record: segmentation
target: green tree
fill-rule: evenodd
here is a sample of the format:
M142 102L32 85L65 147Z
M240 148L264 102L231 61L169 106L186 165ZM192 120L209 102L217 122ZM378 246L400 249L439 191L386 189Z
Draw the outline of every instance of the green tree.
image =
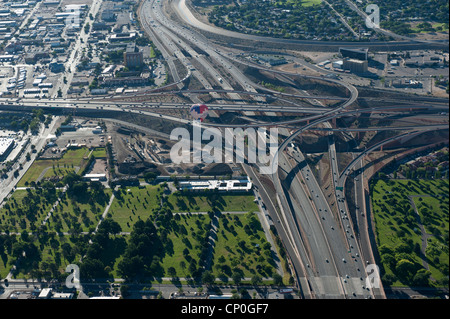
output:
M256 286L262 283L262 279L259 275L255 275L253 276L252 276L251 280L251 284L254 286Z
M423 268L424 269L419 269L415 275L414 276L412 280L413 285L417 287L425 287L429 286L429 279L431 275L431 272Z
M272 276L274 284L274 285L281 286L283 285L283 280L282 276L277 273L276 273Z
M169 267L167 270L168 275L172 277L172 278L176 277L176 271L174 267Z
M214 284L215 280L215 276L209 271L205 271L202 276L202 282L208 286Z
M239 285L242 279L242 273L239 271L234 270L232 273L232 279L235 285Z
M409 279L414 272L415 271L415 267L414 263L407 259L402 259L397 262L396 269L395 269L398 276L403 278L404 279Z

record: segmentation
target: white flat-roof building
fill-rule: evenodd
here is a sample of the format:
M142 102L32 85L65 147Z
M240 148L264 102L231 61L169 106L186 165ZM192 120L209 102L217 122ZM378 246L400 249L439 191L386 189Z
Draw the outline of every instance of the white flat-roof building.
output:
M83 176L84 181L85 180L94 181L106 181L107 179L106 174L101 174L102 173L98 174L87 174Z
M6 159L6 158L14 147L15 142L14 139L10 138L6 138L0 137L0 161L2 161Z
M13 27L17 26L17 21L13 20L9 20L5 21L0 21L0 25L5 27L10 26L8 27Z
M65 10L66 12L75 11L83 11L88 9L88 5L86 4L68 4L70 5L65 5Z
M38 297L40 299L46 299L50 298L52 292L52 288L43 288L40 293Z
M59 5L60 1L61 0L45 0L41 3L43 3L43 5L50 6L55 6Z
M100 126L96 126L94 130L93 131L94 134L99 134L103 133L103 131L101 127Z
M15 58L15 56L13 55L0 55L0 62L9 62L14 60Z
M398 66L399 65L399 61L396 59L394 59L389 62L390 64L390 65L394 66Z
M252 188L252 183L247 179L241 179L237 180L203 180L185 181L179 182L179 190L185 190L189 191L196 192L211 190L211 191L215 190L229 192L227 191L236 192L249 192Z
M332 67L335 69L342 69L343 67L343 60L340 60L332 62Z
M54 293L51 298L52 299L72 299L74 295L73 293Z

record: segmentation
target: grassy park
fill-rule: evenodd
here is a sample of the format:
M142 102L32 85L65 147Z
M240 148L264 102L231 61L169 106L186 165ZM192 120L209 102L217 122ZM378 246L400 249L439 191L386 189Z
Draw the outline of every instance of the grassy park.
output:
M200 278L204 268L211 269L211 274L225 282L232 280L236 282L249 277L271 277L275 272L276 264L258 217L253 211L258 211L253 195L239 194L232 195L215 193L201 194L171 193L166 184L135 187L105 188L98 183L88 183L77 180L72 182L66 193L47 182L40 183L38 187L16 190L0 211L0 226L3 233L0 243L5 249L0 255L0 275L4 278L13 265L19 264L14 276L18 278L58 278L64 275L66 264L79 263L82 255L81 268L87 278L116 278L121 277L130 278L138 274L141 268L146 271L140 275L159 277L182 278ZM106 218L101 224L105 227L93 233L114 192L114 198ZM146 264L145 268L139 267L133 271L134 263L141 258ZM21 232L19 236L9 237L7 231ZM137 242L144 242L149 248L136 247ZM149 236L148 240L143 241L142 236ZM70 179L77 175L69 175ZM26 257L21 255L25 251Z
M87 236L77 238L63 235L58 235L53 232L43 232L30 235L27 233L23 233L19 236L14 236L0 235L0 244L2 239L6 245L11 248L7 255L4 253L0 254L0 277L4 279L14 264L17 268L13 272L13 278L36 279L42 279L49 280L56 279L63 280L67 276L65 269L67 265L75 262L80 259L84 246L88 245Z
M220 211L225 212L238 212L236 211L245 212L255 212L259 210L258 206L254 201L254 195L228 194L219 194L203 195L175 193L169 195L167 201L169 207L174 212L206 212L211 211L214 206Z
M301 5L307 7L320 4L323 1L321 0L303 0L302 2L301 0Z
M124 232L129 232L136 221L147 218L157 209L162 205L167 207L173 213L188 213L209 212L215 208L222 212L255 212L259 210L258 206L254 201L254 195L238 194L234 195L222 194L196 194L170 193L161 185L150 185L143 187L129 187L121 188L116 192L116 196L111 207L109 212L114 221L119 223Z
M448 273L449 261L448 244L449 215L449 200L448 195L449 187L448 180L443 179L429 180L396 180L381 179L373 181L371 185L372 205L375 224L375 229L378 247L384 272L383 278L386 284L394 286L444 286ZM422 240L427 244L422 248Z
M202 259L204 252L202 252L203 246L205 239L209 234L209 229L211 221L210 217L206 214L177 214L175 218L177 226L170 228L167 233L169 244L162 259L162 266L165 271L165 276L189 277L194 273L202 263Z
M248 213L244 214L222 214L219 220L217 235L217 239L215 243L213 265L214 274L219 278L224 277L228 277L232 278L238 274L243 278L251 277L257 274L261 277L272 277L275 271L275 265L271 251L271 245L267 241L259 220L257 216L253 213Z
M58 232L68 232L72 230L77 229L82 232L93 231L98 223L103 213L112 193L111 189L104 189L104 195L91 201L79 201L73 200L65 196L59 201L53 212L49 222L51 228Z
M44 178L60 177L61 178L71 172L80 172L88 162L88 155L90 154L90 150L86 148L78 148L76 149L68 149L64 155L59 159L51 160L53 159L39 159L34 162L19 182L18 187L28 186L30 184Z
M0 228L3 233L8 231L12 232L33 231L39 227L47 216L51 208L56 201L59 193L59 191L53 189L51 190L42 188L33 189L29 188L25 190L16 190L3 206L0 210Z
M109 213L112 219L118 223L124 232L130 232L135 222L139 220L146 220L155 209L159 207L160 200L162 193L162 188L159 186L148 186L146 187L131 187L119 188L119 190L115 192L115 198L110 208Z

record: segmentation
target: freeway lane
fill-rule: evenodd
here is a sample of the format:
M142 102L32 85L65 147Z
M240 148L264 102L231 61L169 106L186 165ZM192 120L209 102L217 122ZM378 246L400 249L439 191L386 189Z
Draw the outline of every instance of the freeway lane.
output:
M205 52L216 64L221 66L233 79L237 81L246 92L253 93L257 93L253 83L245 76L232 64L226 61L226 58L222 55L218 53L218 50L212 49L211 44L208 40L196 32L179 26L166 17L163 12L162 3L158 2L152 1L152 17L158 20L165 28L167 33L169 33L176 41L180 45L191 54L191 57L197 60L224 90L228 90L228 95L233 99L239 99L239 97L224 77L224 76L218 73L218 68L212 66L205 58L202 54L199 54L189 46L187 44L188 41ZM264 99L261 95L252 95L252 98L263 103Z
M328 121L337 116L342 116L338 112L352 103L357 98L357 91L355 89L350 91L353 93L349 100L339 108L326 114L324 113L321 118L315 120L311 123L301 128L296 131L282 142L278 149L276 156L282 159L284 155L284 151L294 138L309 128L321 123ZM346 266L350 266L350 268L345 267L345 271L354 271L356 274L362 271L362 263L359 257L358 259L359 253L358 244L355 240L354 236L350 227L346 227L345 230L347 238L347 243L343 245L340 243L337 244L336 251L339 251L341 255L345 255L345 249L349 253L353 253L352 249L356 250L355 255L351 255L351 258ZM292 220L291 216L297 212L298 208L292 206L292 201L282 184L278 173L272 174L272 178L276 191L279 195L279 201L280 207L283 207L284 214L288 220ZM357 284L353 279L353 274L346 274L344 279L342 272L336 271L337 277L341 275L345 284L350 283L354 285L345 291L347 296L361 297L366 293L362 285L362 290L355 289ZM326 253L316 248L315 253L319 252L320 257L326 256ZM301 230L294 228L295 223L291 223L290 227L301 233ZM319 237L323 233L318 232L314 232L314 235ZM345 265L347 263L347 259L343 258L342 261ZM331 289L326 291L332 293L336 290ZM313 287L313 290L320 291L317 287ZM319 193L323 196L321 190L315 190ZM310 276L309 280L314 280ZM363 276L359 278L363 281ZM298 196L298 193L292 197ZM315 236L313 240L317 240ZM315 260L316 264L319 261ZM334 285L335 288L339 285Z
M178 88L180 89L184 86L181 80L176 67L174 63L174 60L171 53L169 53L165 45L161 43L155 33L152 29L149 21L145 18L143 19L141 18L143 10L148 11L146 10L151 10L149 7L147 2L142 2L139 7L137 11L138 16L144 30L149 36L152 41L161 53L163 55L164 59L167 63L173 79L175 83L177 83Z
M350 162L340 175L338 182L338 186L345 186L345 181L351 170L353 170L355 165L364 157L369 153L393 141L407 137L413 137L424 132L422 131L412 131L388 138L366 149ZM442 129L448 128L448 124L442 125ZM432 129L427 129L424 131L428 131Z
M213 90L212 86L205 77L202 72L193 67L189 59L176 47L179 46L201 65L208 74L214 79L215 83L221 87L232 100L240 101L243 100L222 75L218 72L217 68L213 67L202 55L197 53L187 42L191 42L205 51L209 50L209 44L197 39L194 34L176 26L164 16L160 3L154 1L148 2L144 3L152 9L143 10L141 16L145 19L150 21L154 29L161 35L161 39L171 47L173 52L189 71L191 71L193 74L209 92L212 97L221 103L223 102L217 92ZM223 63L223 58L210 52L209 56L216 60L216 62ZM257 96L251 96L258 101L264 101L264 98ZM245 89L250 89L254 94L257 91L249 86ZM228 71L233 72L232 67L228 67ZM196 104L202 101L193 99Z
M348 228L347 224L343 225L336 221L320 186L311 171L302 153L298 147L288 147L288 153L290 153L294 162L299 165L299 171L297 175L301 176L304 186L312 204L314 212L322 230L326 237L336 264L337 271L341 276L342 283L346 296L353 296L353 293L363 298L368 298L370 293L363 288L364 284L361 280L361 277L365 277L363 263L360 261L351 262L349 252L351 248L358 251L358 247L354 247L347 241L346 236ZM342 249L344 246L346 249Z
M356 247L360 247L360 256L358 251L351 249L352 256L356 256L367 264L375 264L369 234L367 217L368 218L366 203L366 198L363 183L364 176L363 172L362 159L369 153L395 140L400 140L407 137L413 137L429 130L424 131L412 131L392 137L382 141L367 149L352 160L346 168L342 172L337 180L336 186L340 189L335 191L338 198L343 199L345 195L345 181L349 175L350 171L354 170L358 172L354 177L355 191L355 202L356 208L355 217L357 225L353 225L352 218L349 218L350 214L346 200L339 200L338 203L339 214L343 221L349 224L352 234L355 234L354 227L358 227L359 236L350 237L349 240L354 241ZM374 297L379 298L384 298L386 297L382 286L372 289Z
M368 220L370 215L369 214L368 209L370 209L369 196L364 187L364 169L362 159L354 168L360 173L354 177L355 193L355 203L356 209L355 213L356 221L356 226L358 229L358 235L357 239L361 250L361 256L362 260L371 264L375 264L371 242L369 235L370 230ZM386 298L383 286L381 284L379 288L374 288L373 292L376 297Z
M358 263L358 271L364 281L360 283L364 289L367 289L367 284L365 280L367 276L366 270L367 260L371 260L370 264L373 263L373 258L367 258L367 256L372 256L371 246L364 245L368 243L366 242L357 241L356 236L350 215L347 205L347 202L342 195L342 194L346 193L339 190L339 175L337 155L334 140L334 136L330 134L328 141L328 150L330 161L332 185L334 190L334 202L336 203L337 217L342 228L345 232L349 256L348 255L350 261L354 261ZM370 293L373 298L380 298L379 290L371 288ZM327 121L326 125L331 126ZM383 294L381 298L385 297Z
M48 100L44 99L38 100L24 99L19 102L13 102L9 99L3 99L4 102L0 102L0 109L9 110L15 109L17 104L26 108L57 108L78 110L82 109L118 112L132 112L169 120L186 124L192 123L188 120L155 112L152 110L164 109L189 108L185 103L175 103L160 107L160 103L143 103L129 104L128 108L124 102L111 104L111 101L76 101L70 100L64 101L63 99L55 100ZM317 114L299 119L274 122L263 122L244 124L222 124L202 123L206 127L210 126L217 127L233 128L242 127L280 126L306 122L319 119L324 115L334 113L336 109L318 107L312 108L295 108L283 106L270 106L221 104L210 104L212 110L248 111L283 112L313 114ZM354 110L337 113L327 117L328 120L335 118L346 116L352 116L359 113L382 112L387 112L393 110L423 109L423 107L393 106L395 107L382 107L358 110ZM355 128L318 128L314 126L322 121L317 122L311 122L312 125L308 125L308 130L349 131L405 130L412 129L409 125L385 127ZM432 124L418 127L412 127L419 129L439 129L448 127L448 124ZM448 117L442 115L443 120Z
M340 298L344 297L344 293L337 269L335 257L330 248L329 241L325 234L309 195L301 182L296 169L293 169L291 164L285 153L281 153L279 159L279 165L280 175L285 177L283 185L286 190L286 197L291 211L294 215L294 220L298 222L289 226L292 228L297 226L304 246L307 248L311 267L315 274L314 279L309 279L314 281L313 290L316 296L320 298Z

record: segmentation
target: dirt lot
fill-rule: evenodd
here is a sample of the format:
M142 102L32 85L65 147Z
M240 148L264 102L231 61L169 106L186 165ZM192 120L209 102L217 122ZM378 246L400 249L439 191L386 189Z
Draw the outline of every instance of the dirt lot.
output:
M102 159L96 159L92 168L89 172L91 174L106 174L107 172L107 164L106 160Z
M321 74L319 73L306 67L301 66L294 63L288 63L290 64L286 64L279 66L278 66L274 68L281 71L295 73L305 75L317 76Z

